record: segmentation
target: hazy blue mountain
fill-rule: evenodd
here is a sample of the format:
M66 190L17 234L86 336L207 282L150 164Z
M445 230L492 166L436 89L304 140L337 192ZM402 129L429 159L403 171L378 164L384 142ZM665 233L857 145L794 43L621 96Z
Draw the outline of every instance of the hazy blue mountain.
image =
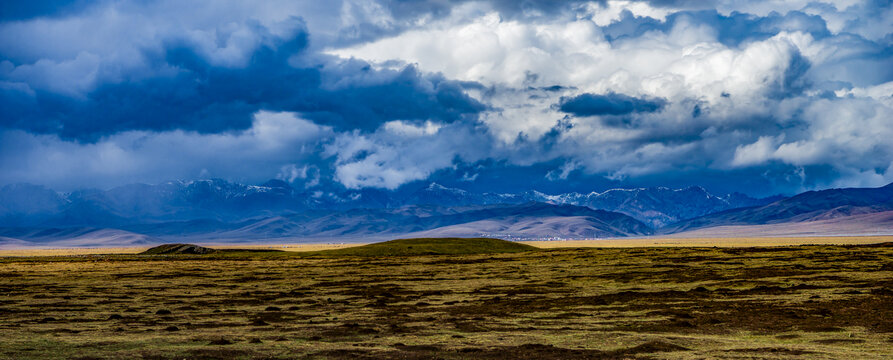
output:
M174 221L184 221L196 219L214 219L230 221L259 216L269 216L289 211L303 211L318 205L318 201L307 194L294 189L285 182L272 180L260 186L245 185L217 179L184 182L175 181L154 185L134 184L117 187L107 190L85 189L62 195L44 188L31 185L11 185L0 189L0 224L8 226L116 226L135 223ZM26 201L34 198L38 201Z
M41 186L26 184L12 184L0 188L0 218L5 222L23 222L27 223L33 221L33 219L47 216L59 213L68 202L63 196L54 191Z
M448 188L436 183L430 183L427 187L418 190L408 195L402 202L408 204L431 204L445 206L464 206L484 203L483 198L480 194L471 193L465 190L454 188Z
M690 187L682 189L671 189L663 187L628 189L614 189L603 192L579 193L574 192L554 195L545 194L537 191L529 191L518 194L472 193L464 190L445 187L432 182L428 187L416 191L403 201L404 204L436 204L450 206L465 206L479 204L515 204L534 201L555 204L568 204L624 213L656 228L685 219L693 218L720 211L741 207L746 207L766 204L781 198L777 197L757 199L738 193L721 196L716 196L699 187Z
M622 189L609 190L601 193L579 194L567 194L559 195L559 202L569 203L624 213L640 220L654 227L661 227L685 219L697 217L716 212L744 206L752 206L756 204L764 204L771 201L751 198L741 194L718 196L711 194L701 187L690 187L682 189L671 189L663 187L654 188Z
M426 236L463 236L468 237L491 236L514 239L622 237L647 235L654 232L647 225L623 214L570 205L557 205L541 203L511 204L462 207L439 207L423 205L412 205L396 208L386 208L308 211L303 213L252 219L228 223L212 220L177 221L124 226L120 228L63 227L55 228L15 227L0 228L0 247L6 242L20 246L23 242L37 245L70 246L89 244L115 245L113 241L121 241L121 245L133 245L151 242L189 241L236 242L295 241L309 239L320 239L348 241L352 239L366 241L383 238Z
M883 187L875 188L855 188L833 189L818 191L810 191L788 198L779 200L765 205L729 210L675 223L663 230L667 233L671 233L709 227L732 225L749 225L815 221L855 215L893 211L893 183Z
M10 244L17 247L28 246L73 247L107 247L148 245L163 242L163 240L146 235L118 229L106 228L74 227L50 228L6 228L0 227L0 248Z
M653 234L655 228L666 234L726 225L764 225L825 221L827 227L853 229L855 225L841 222L863 221L876 228L885 228L889 218L871 215L893 211L893 184L876 189L836 189L808 192L789 198L756 199L740 194L716 196L699 187L679 189L659 188L617 189L600 192L550 195L534 191L517 194L475 193L434 184L402 191L350 190L339 192L306 191L274 179L260 185L245 185L216 179L184 182L176 181L155 185L134 184L106 190L87 189L63 194L38 186L20 184L0 187L0 244L50 244L60 246L94 244L143 244L155 241L189 238L198 241L263 241L267 239L366 239L412 236L490 236L508 238L582 238L639 236Z
M446 207L540 202L554 204L567 204L623 213L656 228L675 222L737 207L761 205L771 201L763 199L754 199L742 194L716 196L699 187L680 189L657 188L619 189L584 194L574 193L551 195L533 191L515 194L475 193L434 183L414 189L391 191L372 189L329 191L297 189L282 180L272 180L260 185L245 185L218 179L190 181L171 181L155 185L133 184L102 190L89 189L63 194L38 186L24 184L7 186L0 190L0 226L83 226L98 227L205 219L232 222L248 218L277 216L314 210L337 210L387 208L396 208L408 205L430 205Z

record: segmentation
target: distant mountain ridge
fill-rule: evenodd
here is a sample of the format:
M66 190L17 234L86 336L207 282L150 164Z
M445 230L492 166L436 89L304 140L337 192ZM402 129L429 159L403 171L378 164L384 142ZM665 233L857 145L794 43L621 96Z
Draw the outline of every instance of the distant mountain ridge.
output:
M663 187L628 189L612 189L601 193L593 192L588 194L572 193L557 195L548 195L537 193L533 196L536 200L552 203L572 204L594 208L620 212L638 219L656 228L685 219L689 219L724 210L766 204L781 198L777 196L763 199L755 199L739 193L735 193L723 196L717 196L710 193L702 187L694 186L681 189L672 189Z
M807 192L789 198L755 199L738 194L716 196L699 187L679 189L657 188L623 189L601 192L549 195L533 191L517 194L475 193L434 184L402 193L377 190L353 190L335 194L310 193L296 189L281 181L272 181L256 186L236 184L220 180L202 180L191 182L169 182L157 185L130 185L105 191L85 190L62 194L39 186L18 184L0 188L0 247L45 246L128 246L185 240L196 242L374 241L403 237L494 237L509 239L564 239L648 236L656 233L666 236L745 236L749 233L763 236L794 235L893 234L893 184L878 188L833 189ZM661 227L652 225L688 216L696 216Z
M893 211L893 182L883 187L875 188L855 188L833 189L805 192L792 197L773 202L765 205L729 210L682 221L662 229L663 233L672 233L719 226L744 225L757 225L787 223L797 223L826 220L857 215Z
M518 205L489 205L466 207L440 207L412 205L398 208L391 208L311 211L302 213L250 219L230 223L208 220L181 221L126 225L116 228L69 227L53 228L29 227L0 227L0 247L6 245L21 246L29 244L35 246L131 246L174 241L233 242L297 241L320 239L347 241L367 241L426 235L441 237L446 234L468 237L490 236L506 239L583 238L639 236L652 234L653 230L645 224L623 214L570 205L556 205L532 202Z
M263 217L317 210L345 210L361 208L395 208L410 205L465 206L541 202L559 205L566 204L624 213L656 228L675 222L733 208L766 204L776 199L754 199L742 194L716 196L699 187L676 189L662 188L616 189L585 194L575 192L553 195L532 191L516 194L474 193L433 183L414 191L387 191L374 189L346 190L336 193L295 189L283 180L272 180L260 185L245 185L218 179L189 181L171 181L155 185L139 184L126 185L106 190L83 190L62 194L40 186L24 184L8 185L0 189L0 225L11 226L118 226L126 224L211 219L229 222L252 217Z

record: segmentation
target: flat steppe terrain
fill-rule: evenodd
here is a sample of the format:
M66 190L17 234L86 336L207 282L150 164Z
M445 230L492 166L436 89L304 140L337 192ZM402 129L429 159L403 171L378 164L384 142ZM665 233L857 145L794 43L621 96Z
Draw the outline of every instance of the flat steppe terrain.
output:
M42 248L38 247L32 248L6 249L0 249L0 257L20 256L64 256L87 255L116 254L136 254L145 251L152 246L146 245L147 246L125 247L91 247L69 248ZM205 246L217 249L241 249L264 250L273 250L302 252L326 250L345 248L366 245L366 243L309 243L305 244L266 244L210 245L202 244Z
M0 358L18 359L93 358L148 359L214 358L457 359L540 359L607 358L676 359L731 358L888 359L893 357L893 243L869 245L825 245L754 247L692 247L560 248L504 253L449 255L377 256L377 252L259 252L226 252L203 255L79 255L0 258Z
M543 241L524 241L523 243L542 248L593 247L624 248L650 247L766 247L800 245L847 245L874 244L888 242L893 242L893 236L805 236L803 237L709 237L697 238L663 237L625 238L609 239L587 240Z
M584 248L595 247L618 248L655 247L751 247L801 245L843 245L874 244L893 241L893 235L883 235L879 236L803 236L781 237L703 237L699 238L657 237L627 238L580 240L529 241L519 242L541 248ZM17 256L63 256L113 254L136 254L151 248L147 245L132 247L91 247L69 248L43 248L39 247L11 249L0 249L0 257ZM208 247L218 249L237 249L276 250L298 252L303 252L338 249L365 245L369 243L358 242L356 243L298 243L264 244L201 244Z

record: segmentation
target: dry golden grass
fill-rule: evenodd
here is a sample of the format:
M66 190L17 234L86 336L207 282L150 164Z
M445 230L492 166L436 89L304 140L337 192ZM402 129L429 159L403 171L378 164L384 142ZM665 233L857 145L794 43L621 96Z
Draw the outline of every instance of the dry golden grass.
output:
M186 359L296 359L576 359L667 359L739 358L893 359L893 245L870 246L804 246L741 248L673 247L552 249L506 254L341 257L282 252L252 252L170 256L106 255L0 258L0 359Z
M263 250L276 250L298 252L300 252L341 249L365 245L368 243L314 243L296 244L268 244L246 245L211 245L206 247L218 249L240 249Z
M593 247L618 248L655 247L737 247L811 245L850 245L873 244L888 242L893 242L893 236L827 236L825 237L754 237L720 238L646 238L620 239L550 241L526 241L522 243L542 248Z
M44 256L66 256L89 255L112 254L135 254L140 253L150 248L150 246L142 246L138 247L119 247L97 248L70 248L48 249L35 248L13 249L0 249L0 257L21 257ZM218 249L240 249L263 250L278 250L296 252L318 251L323 250L340 249L364 245L365 243L315 243L313 244L243 244L236 245L232 244L222 245L206 245L206 247Z
M545 249L560 248L585 248L589 247L618 248L659 247L735 247L817 245L855 245L893 242L893 236L825 236L821 237L749 237L727 238L664 238L658 237L618 239L548 241L523 241L522 243ZM45 249L0 249L0 257L11 256L63 256L109 254L135 254L147 250L149 246L140 247L80 248ZM289 244L221 244L204 246L217 249L279 250L293 252L305 252L347 248L365 245L369 243L293 243Z
M68 248L48 249L34 248L12 249L0 249L0 257L19 257L42 256L67 256L86 255L109 254L135 254L147 250L150 246L142 247L116 247L94 248Z

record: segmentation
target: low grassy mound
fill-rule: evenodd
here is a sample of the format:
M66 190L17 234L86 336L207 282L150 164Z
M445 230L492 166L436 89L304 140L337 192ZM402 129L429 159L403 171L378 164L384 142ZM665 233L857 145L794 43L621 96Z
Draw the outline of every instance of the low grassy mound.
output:
M537 248L529 245L497 239L485 238L418 238L414 239L401 239L355 247L319 251L314 254L323 255L358 256L391 256L465 254L511 253L539 250Z
M175 255L179 254L194 255L201 255L215 253L215 249L208 248L192 244L164 244L149 249L139 254L142 255Z

